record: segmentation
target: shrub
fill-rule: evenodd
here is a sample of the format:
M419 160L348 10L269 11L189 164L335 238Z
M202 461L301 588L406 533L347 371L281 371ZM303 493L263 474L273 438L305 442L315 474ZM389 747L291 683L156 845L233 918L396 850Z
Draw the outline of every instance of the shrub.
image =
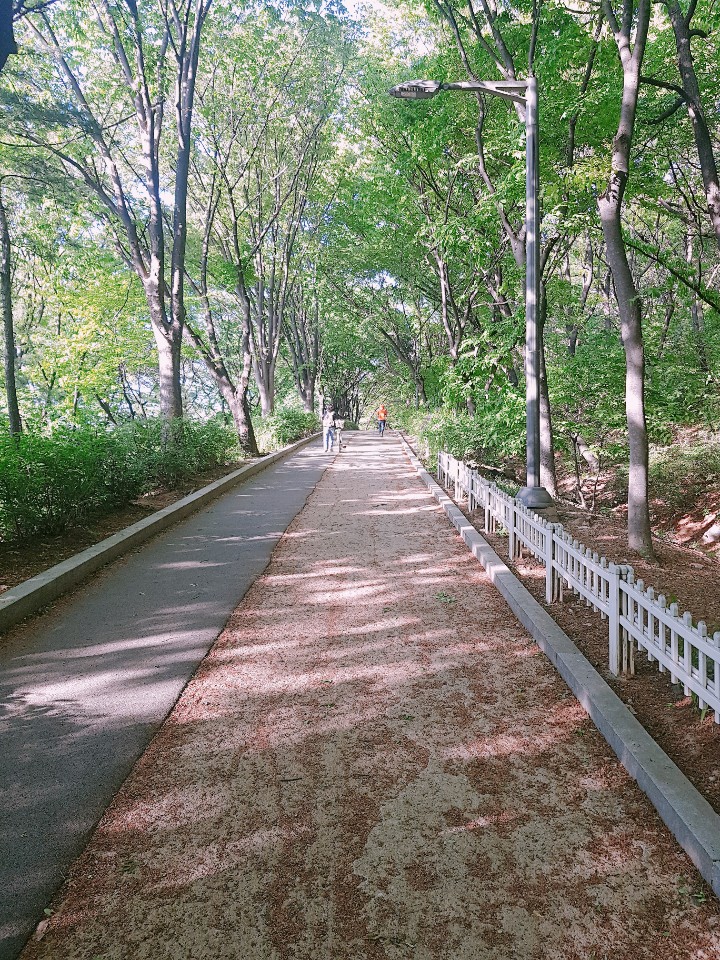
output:
M652 452L650 459L649 480L651 495L662 500L674 508L682 509L701 497L706 491L717 488L720 483L720 443L707 442L691 446L683 446L678 444Z
M269 417L264 418L258 425L257 432L257 438L260 449L266 451L285 446L295 441L319 431L321 427L318 417L313 413L309 413L295 407L281 406Z
M476 416L444 410L438 410L427 413L408 411L395 416L393 421L402 426L418 438L421 453L427 451L429 466L435 466L438 451L444 449L460 459L498 466L506 459L524 454L525 436L525 420L524 399L520 397L506 396L502 403L494 404L489 402L477 410Z
M12 540L39 534L54 534L98 514L123 505L159 484L173 485L203 470L238 459L237 439L231 430L219 423L198 423L184 421L173 435L161 421L143 421L108 429L88 427L62 428L47 436L31 433L15 437L0 433L0 539Z

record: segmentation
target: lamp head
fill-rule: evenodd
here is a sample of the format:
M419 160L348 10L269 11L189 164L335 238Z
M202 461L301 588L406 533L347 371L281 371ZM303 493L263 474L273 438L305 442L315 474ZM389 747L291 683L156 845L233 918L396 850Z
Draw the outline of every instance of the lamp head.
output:
M396 98L415 100L420 99L429 99L435 96L442 90L443 84L439 82L430 80L414 80L402 83L390 89L389 93Z

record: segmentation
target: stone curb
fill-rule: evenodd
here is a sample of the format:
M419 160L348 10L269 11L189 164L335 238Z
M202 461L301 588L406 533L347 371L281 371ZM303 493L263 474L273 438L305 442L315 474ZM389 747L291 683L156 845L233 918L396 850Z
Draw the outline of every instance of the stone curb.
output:
M150 538L193 513L227 491L237 483L251 477L317 438L320 434L314 434L241 468L166 507L14 587L0 595L0 632L5 631L25 618L36 612L76 586L88 576Z
M716 894L720 898L720 817L665 753L547 612L531 595L431 476L401 436L405 451L416 471L445 512L474 556L480 561L515 615L553 664L628 772L647 796L680 845Z

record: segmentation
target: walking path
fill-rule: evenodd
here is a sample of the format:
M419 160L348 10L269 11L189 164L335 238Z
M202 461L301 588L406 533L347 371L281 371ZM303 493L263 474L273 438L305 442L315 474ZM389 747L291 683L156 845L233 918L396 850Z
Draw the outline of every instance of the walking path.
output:
M43 936L29 943L22 960L420 960L601 960L716 960L720 955L720 907L552 668L520 627L417 477L392 436L348 435L349 446L332 464L181 697L176 707L123 786L70 875Z
M202 511L155 538L137 552L110 567L44 617L12 632L0 645L0 960L14 959L103 812L164 719L244 593L267 564L273 548L321 476L329 460L317 447L299 452L246 481Z

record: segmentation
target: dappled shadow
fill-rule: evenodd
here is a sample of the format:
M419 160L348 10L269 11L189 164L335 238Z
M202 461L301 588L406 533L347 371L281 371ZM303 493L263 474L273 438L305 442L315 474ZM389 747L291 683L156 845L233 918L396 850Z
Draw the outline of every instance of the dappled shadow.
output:
M273 547L322 474L327 462L314 450L304 450L237 487L199 513L153 539L134 554L114 564L46 614L11 632L0 644L0 807L4 814L0 840L0 960L14 957L97 820L189 679L240 598L268 562Z
M504 960L550 956L691 957L712 946L718 907L677 900L677 874L690 868L553 669L524 633L392 444L359 437L337 460L262 577L250 591L114 803L74 871L68 898L42 944L32 946L27 958L151 958L175 956L164 946L170 939L180 955L286 960L400 957ZM670 930L672 951L664 951L663 931Z

